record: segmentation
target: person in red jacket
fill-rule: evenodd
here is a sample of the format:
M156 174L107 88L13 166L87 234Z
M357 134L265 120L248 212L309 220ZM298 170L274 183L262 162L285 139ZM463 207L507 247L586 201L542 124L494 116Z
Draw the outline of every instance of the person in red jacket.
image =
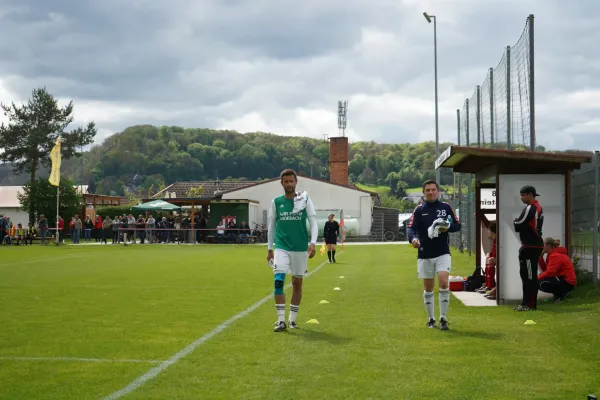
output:
M538 276L539 286L539 290L548 293L552 293L554 296L552 300L556 302L563 300L568 293L574 289L577 283L575 271L571 260L565 247L560 247L560 240L548 237L544 241L544 248L543 252L547 254L546 261L541 256L539 259L539 265L543 272Z
M103 222L102 217L98 215L96 218L94 226L94 237L96 241L96 242L100 242L102 239L102 230Z

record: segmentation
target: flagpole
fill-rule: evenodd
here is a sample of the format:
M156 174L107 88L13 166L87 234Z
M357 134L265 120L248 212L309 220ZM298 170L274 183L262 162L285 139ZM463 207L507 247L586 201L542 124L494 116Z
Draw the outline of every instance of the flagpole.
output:
M60 193L60 178L61 156L61 138L60 134L57 138L55 146L52 149L50 155L52 167L49 179L49 183L57 187L57 198L56 221L56 244L59 245L59 215Z
M59 245L59 206L60 190L59 192L60 186L57 186L57 196L56 215L56 232L55 237L56 235L56 244Z

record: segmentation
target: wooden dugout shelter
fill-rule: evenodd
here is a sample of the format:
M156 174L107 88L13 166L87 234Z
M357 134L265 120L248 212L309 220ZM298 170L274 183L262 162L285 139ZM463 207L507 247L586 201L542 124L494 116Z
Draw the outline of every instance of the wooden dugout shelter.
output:
M544 212L544 224L542 232L544 236L563 237L562 242L568 250L571 243L571 179L573 170L581 168L581 164L591 162L593 156L503 150L455 146L449 146L434 163L436 168L450 168L456 173L475 174L475 192L476 262L476 267L482 267L482 224L486 214L495 214L497 223L497 303L502 304L519 300L520 282L518 262L518 249L520 244L511 222L517 218L524 205L520 203L519 194L520 187L526 184L533 185L541 195L539 200ZM486 188L496 189L496 208L483 210L481 206L481 190Z

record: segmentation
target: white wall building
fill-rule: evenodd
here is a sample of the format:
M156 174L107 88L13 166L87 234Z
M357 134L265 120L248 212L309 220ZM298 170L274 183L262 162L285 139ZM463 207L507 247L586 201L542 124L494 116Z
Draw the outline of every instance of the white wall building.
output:
M22 209L18 197L18 193L23 193L23 186L0 186L0 216L7 215L15 225L20 223L26 226L29 221L29 217L28 212ZM78 185L74 187L79 194L82 190L87 193L87 185Z
M0 216L6 215L10 218L11 222L16 225L20 223L26 226L29 221L29 217L28 212L22 210L18 197L18 193L23 193L22 186L0 186Z
M373 207L378 194L351 187L337 184L308 177L299 176L296 191L306 191L314 203L318 216L326 217L328 211L334 211L343 210L345 220L357 219L359 235L365 235L371 230L372 214ZM258 201L258 223L266 222L266 213L272 199L284 194L279 178L273 179L221 193L221 199L246 199Z

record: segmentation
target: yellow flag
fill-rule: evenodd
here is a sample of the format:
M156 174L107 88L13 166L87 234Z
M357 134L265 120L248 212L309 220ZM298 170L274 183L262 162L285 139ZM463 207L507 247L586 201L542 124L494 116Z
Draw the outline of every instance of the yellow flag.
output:
M320 251L321 255L324 255L327 249L326 245L324 244L326 243L323 243L321 248Z
M50 175L49 180L50 184L54 186L59 186L60 182L61 153L61 137L59 136L54 147L52 149L50 155L52 166Z

